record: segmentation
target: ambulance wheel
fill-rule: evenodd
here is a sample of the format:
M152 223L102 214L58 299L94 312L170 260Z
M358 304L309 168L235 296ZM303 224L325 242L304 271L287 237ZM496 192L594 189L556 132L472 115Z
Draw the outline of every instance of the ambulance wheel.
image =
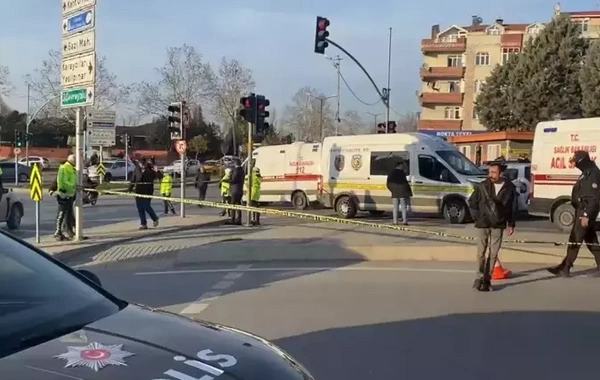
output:
M468 216L468 211L466 203L461 199L449 199L444 202L443 211L443 215L445 220L452 224L464 224Z
M297 191L292 194L292 196L291 200L294 208L298 210L304 210L308 207L309 203L307 197L305 193L301 191Z
M566 232L570 231L575 220L575 210L570 203L567 202L560 205L554 210L553 215L553 222L561 231Z
M357 212L357 208L355 203L351 197L347 196L342 196L337 200L335 209L337 214L340 218L349 219L355 216Z

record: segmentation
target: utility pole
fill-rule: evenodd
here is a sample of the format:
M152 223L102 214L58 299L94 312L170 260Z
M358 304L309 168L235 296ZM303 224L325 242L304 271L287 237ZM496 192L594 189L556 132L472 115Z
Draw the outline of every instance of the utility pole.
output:
M337 74L337 93L336 97L337 101L336 110L336 116L335 135L337 136L339 133L339 129L341 121L341 117L340 113L341 111L340 102L341 84L341 80L340 61L343 59L338 54L335 58L326 56L324 57L332 61L333 66L336 70Z
M374 122L375 132L377 129L377 120L378 116L382 115L380 114L382 113L374 114L370 112L368 112L366 113L374 117Z
M26 131L26 139L25 143L26 145L25 149L26 161L26 165L29 166L29 136L30 114L30 94L31 86L28 82L27 103L27 110Z
M390 26L389 31L389 35L388 58L388 66L387 83L387 87L385 92L386 94L386 103L385 101L386 109L386 134L387 132L390 119L390 97L391 75L391 65L392 43L392 29Z
M316 97L309 93L307 93L307 96L319 100L319 110L320 114L319 131L320 141L322 142L324 138L324 104L326 100L339 96L337 95L338 94L325 97L319 96L321 97Z

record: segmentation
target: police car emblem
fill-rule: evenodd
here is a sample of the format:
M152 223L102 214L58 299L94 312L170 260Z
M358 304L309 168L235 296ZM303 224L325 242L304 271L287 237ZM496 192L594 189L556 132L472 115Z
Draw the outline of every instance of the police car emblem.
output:
M337 155L334 160L334 164L335 168L338 172L340 172L344 169L345 165L345 159L344 155Z
M127 366L124 359L136 354L122 350L123 345L104 345L95 342L82 347L68 346L68 352L53 357L67 361L64 368L81 367L87 367L97 372L107 366Z
M358 171L362 166L362 155L358 154L352 156L351 165L354 170Z
M599 186L595 183L593 183L592 186L593 189L597 189L598 187Z

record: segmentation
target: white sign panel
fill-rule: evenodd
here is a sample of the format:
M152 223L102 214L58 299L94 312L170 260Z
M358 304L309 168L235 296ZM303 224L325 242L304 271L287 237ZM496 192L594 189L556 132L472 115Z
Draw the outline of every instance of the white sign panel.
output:
M77 55L95 51L95 29L91 29L74 35L72 35L63 39L63 59Z
M95 52L84 55L66 59L62 61L61 84L62 88L91 84L95 84L96 76L96 56Z
M68 35L69 35L86 30L91 29L95 27L95 8L91 8L65 17L62 24L62 30L63 38Z
M90 7L96 5L96 0L63 0L62 12L63 16L67 15L71 13L79 11L85 8Z
M89 109L87 115L88 122L89 121L93 121L112 122L114 123L116 119L116 112L111 110L103 110Z
M110 147L115 146L116 132L114 128L88 128L88 133L87 144L90 146L95 146Z

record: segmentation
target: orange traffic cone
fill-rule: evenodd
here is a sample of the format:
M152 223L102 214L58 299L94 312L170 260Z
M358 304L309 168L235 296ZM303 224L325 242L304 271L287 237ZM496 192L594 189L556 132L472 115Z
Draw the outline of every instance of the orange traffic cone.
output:
M493 272L492 279L495 280L503 280L508 279L512 276L512 272L511 271L504 268L502 266L499 260L497 260Z

